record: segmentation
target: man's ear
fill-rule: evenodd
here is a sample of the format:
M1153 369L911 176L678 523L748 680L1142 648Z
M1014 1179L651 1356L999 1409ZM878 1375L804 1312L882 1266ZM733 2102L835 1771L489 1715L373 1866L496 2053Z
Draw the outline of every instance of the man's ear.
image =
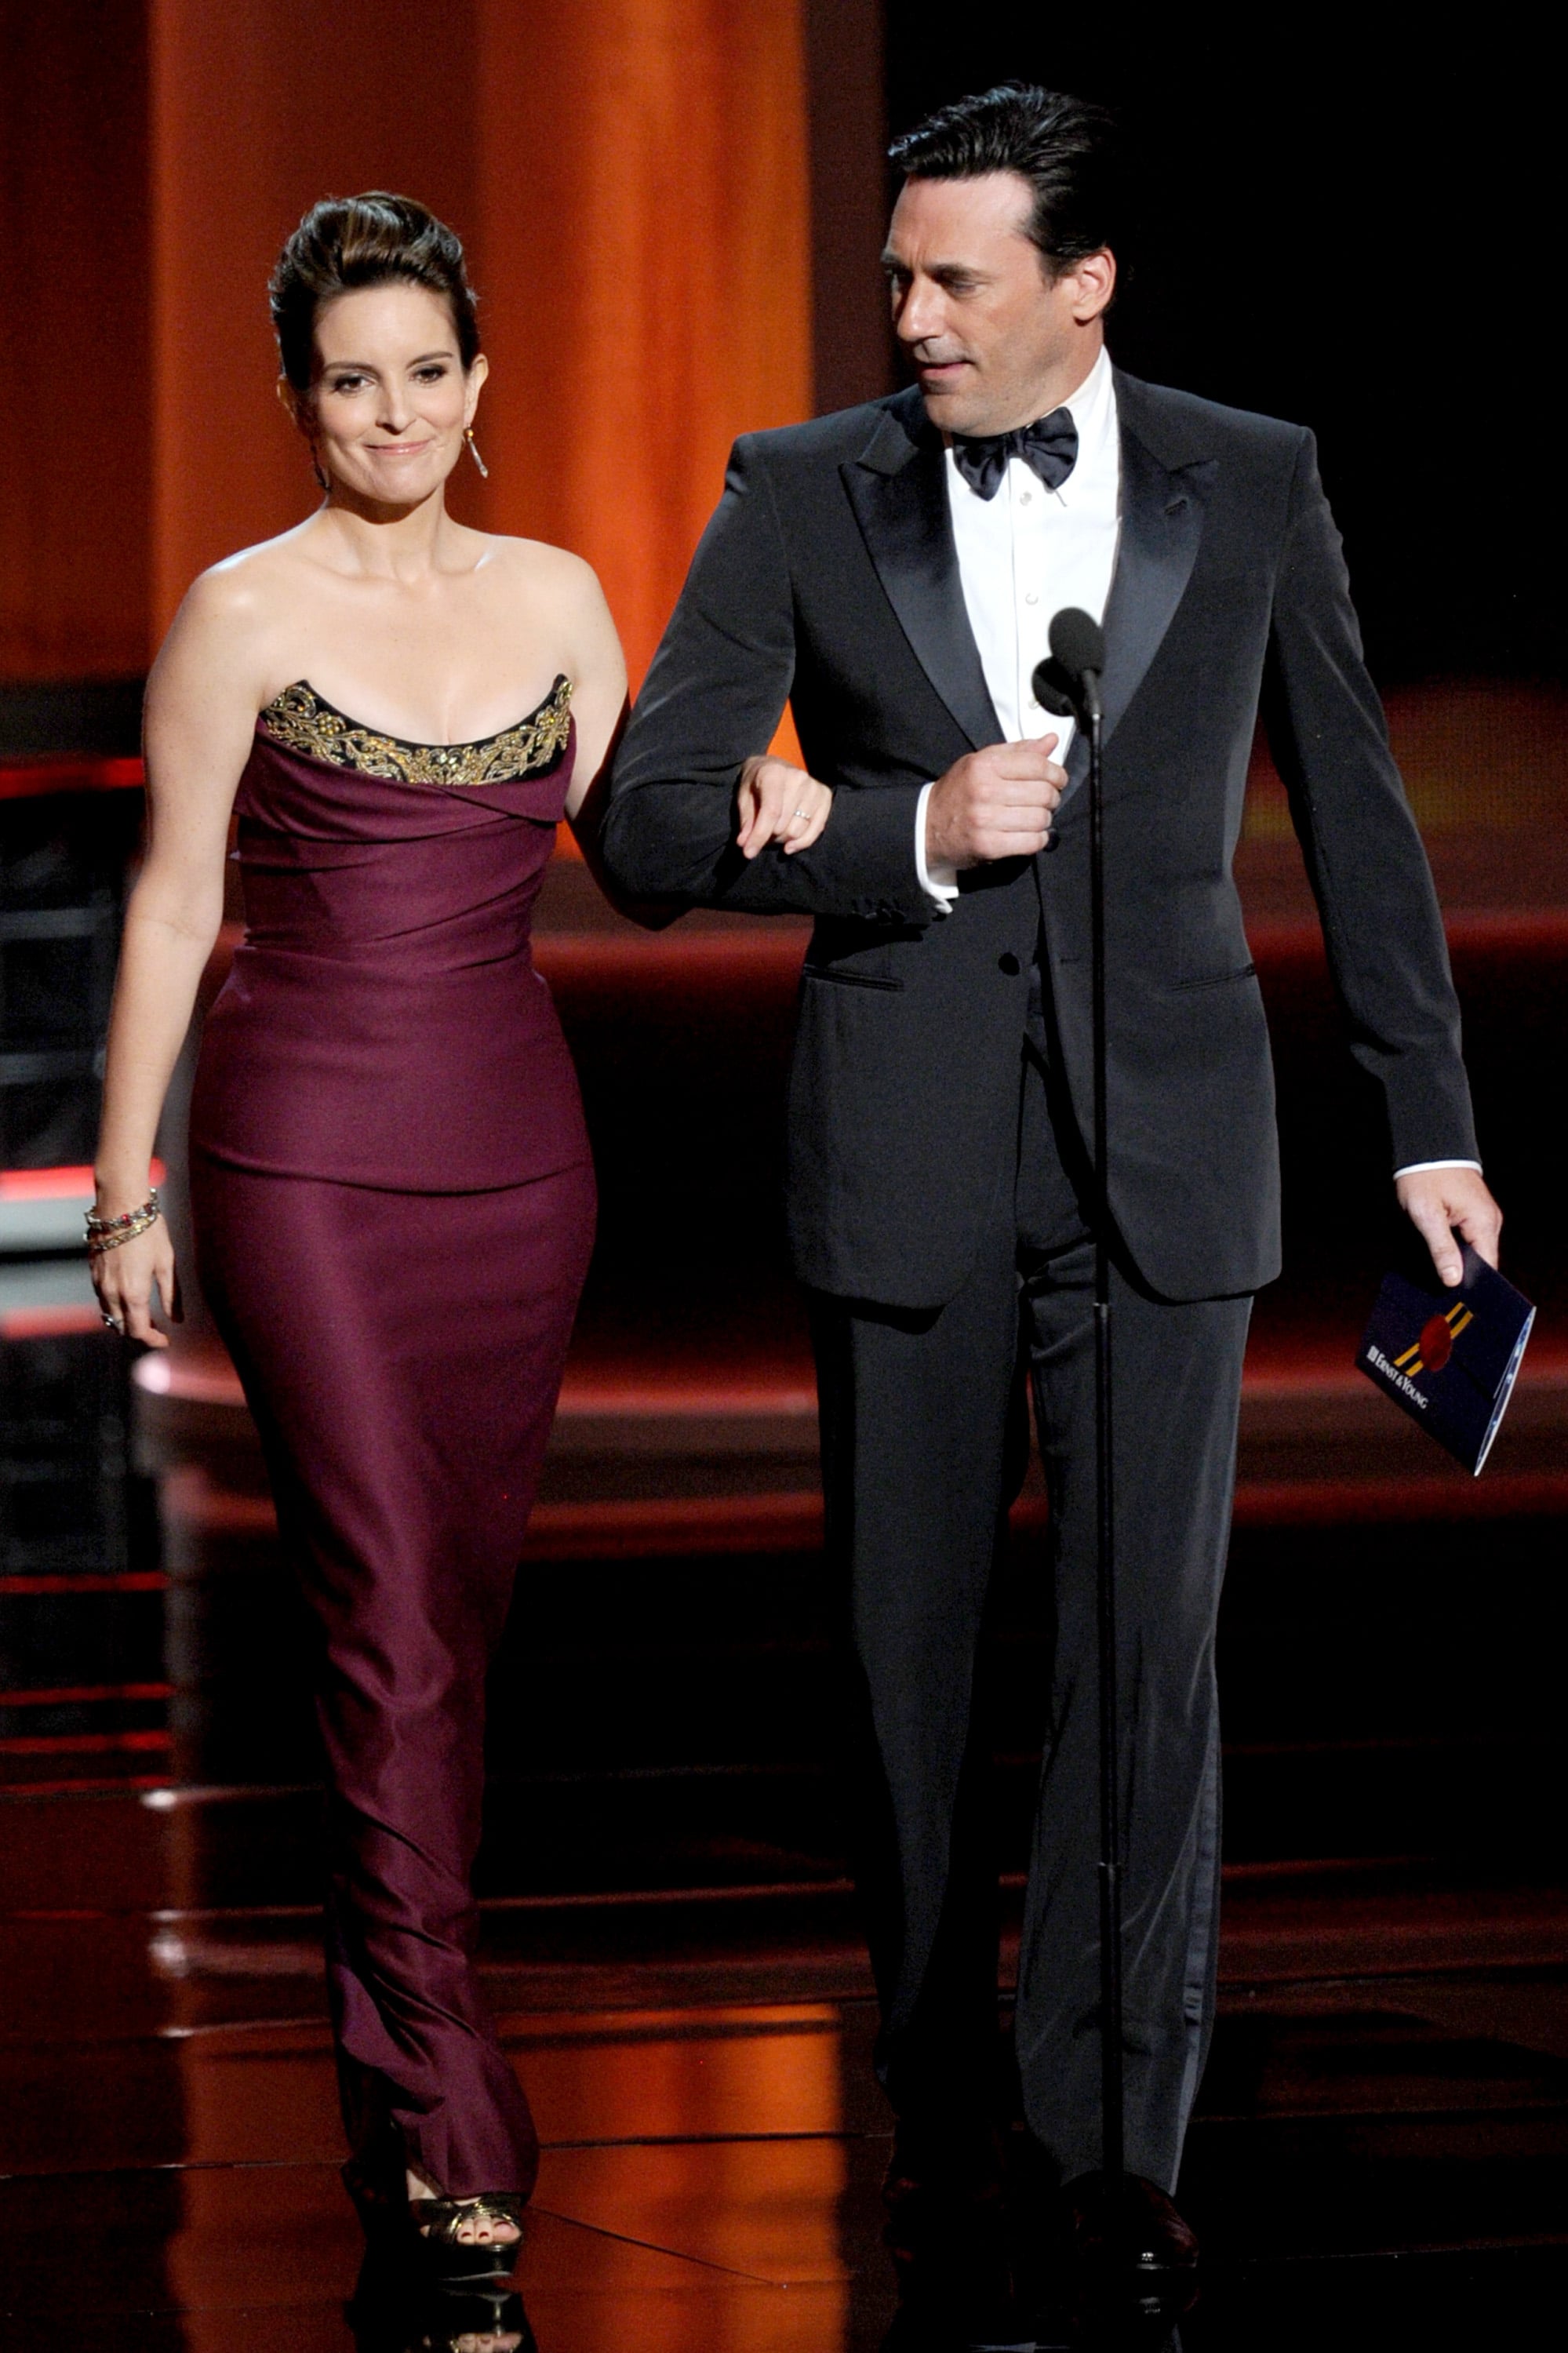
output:
M1117 271L1116 257L1107 248L1086 257L1075 265L1072 274L1075 281L1075 290L1072 304L1073 315L1079 323L1087 323L1103 313L1107 309L1115 292Z

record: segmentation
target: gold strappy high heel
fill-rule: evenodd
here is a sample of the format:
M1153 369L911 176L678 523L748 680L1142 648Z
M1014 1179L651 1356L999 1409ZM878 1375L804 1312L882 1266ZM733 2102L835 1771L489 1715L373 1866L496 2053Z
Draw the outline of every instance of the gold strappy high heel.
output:
M489 2193L461 2199L432 2197L408 2200L409 2218L421 2252L421 2266L434 2281L459 2284L510 2277L521 2253L524 2212L523 2200L513 2193ZM464 2240L460 2234L465 2225L479 2221L512 2226L514 2236Z
M459 2199L437 2195L410 2199L406 2192L401 2151L393 2165L379 2150L367 2158L352 2158L342 2168L342 2179L357 2211L369 2249L380 2263L394 2263L414 2278L434 2287L479 2285L508 2279L522 2252L524 2200L514 2192L493 2192ZM514 2236L471 2240L460 2236L464 2225L481 2220L512 2227Z

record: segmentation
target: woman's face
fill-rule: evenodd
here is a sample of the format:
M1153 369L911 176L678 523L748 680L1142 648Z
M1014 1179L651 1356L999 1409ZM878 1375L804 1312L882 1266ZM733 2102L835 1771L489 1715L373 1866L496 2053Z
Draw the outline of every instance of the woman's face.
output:
M318 462L332 480L377 506L413 507L437 491L456 464L487 368L482 354L465 375L450 304L424 287L395 280L341 295L318 311L315 322L315 376L302 416Z

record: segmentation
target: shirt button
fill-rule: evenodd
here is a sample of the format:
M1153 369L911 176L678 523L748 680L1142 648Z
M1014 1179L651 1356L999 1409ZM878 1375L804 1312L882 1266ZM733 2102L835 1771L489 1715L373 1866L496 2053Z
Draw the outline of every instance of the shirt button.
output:
M1026 592L1024 601L1027 605L1032 606L1037 605L1039 601L1038 594L1034 592Z
M1023 490L1019 496L1019 504L1026 505L1032 502L1033 493L1028 490Z

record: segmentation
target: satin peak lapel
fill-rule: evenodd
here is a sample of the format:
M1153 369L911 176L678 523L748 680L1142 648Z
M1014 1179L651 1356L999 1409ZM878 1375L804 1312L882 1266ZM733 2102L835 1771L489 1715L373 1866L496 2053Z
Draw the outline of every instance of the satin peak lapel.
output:
M1216 460L1203 458L1169 469L1149 450L1126 416L1123 394L1122 440L1122 521L1116 566L1104 619L1107 663L1102 679L1103 741L1107 743L1140 685L1169 628L1190 580L1203 531L1205 493ZM1069 751L1067 799L1087 776L1087 737L1080 731Z
M1002 740L966 607L950 522L939 437L926 422L918 395L906 394L884 413L861 458L840 470L878 577L918 661L970 744L977 748Z

